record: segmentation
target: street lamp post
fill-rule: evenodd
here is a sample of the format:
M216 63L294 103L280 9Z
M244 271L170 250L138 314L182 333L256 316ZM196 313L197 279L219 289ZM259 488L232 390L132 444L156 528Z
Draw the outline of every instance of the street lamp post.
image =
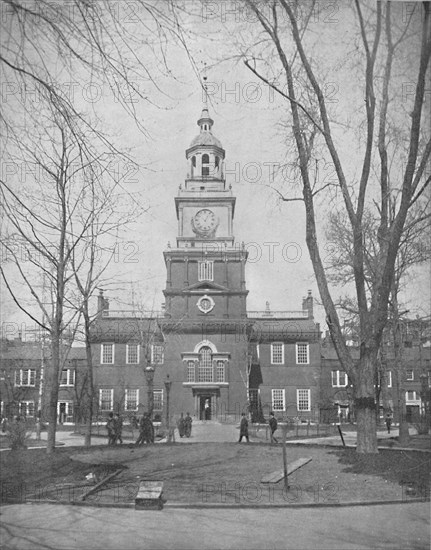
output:
M148 413L151 419L152 419L154 403L153 383L154 377L154 371L155 369L151 365L145 368L145 375L147 383L148 399Z
M170 401L170 390L172 385L172 381L170 381L169 377L169 373L166 378L167 378L165 382L164 382L166 390L166 427L168 436L167 439L169 442L170 419L169 407Z

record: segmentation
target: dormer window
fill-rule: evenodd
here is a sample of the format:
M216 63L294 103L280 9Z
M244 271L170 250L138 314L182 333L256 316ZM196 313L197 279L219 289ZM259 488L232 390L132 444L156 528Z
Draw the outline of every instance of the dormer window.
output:
M208 154L204 154L203 156L202 154L202 176L209 176L209 156Z

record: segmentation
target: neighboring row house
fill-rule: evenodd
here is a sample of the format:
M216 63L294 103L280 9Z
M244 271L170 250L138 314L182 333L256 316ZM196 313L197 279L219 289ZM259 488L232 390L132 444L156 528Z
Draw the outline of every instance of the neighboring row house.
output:
M44 374L50 366L50 349L45 339L33 341L23 341L19 338L12 340L0 340L0 401L1 415L9 418L19 415L29 419L34 419L40 410L45 419L47 397L44 382ZM70 423L85 416L87 408L87 374L85 349L76 347L63 346L62 367L59 374L59 397L57 407L59 423Z

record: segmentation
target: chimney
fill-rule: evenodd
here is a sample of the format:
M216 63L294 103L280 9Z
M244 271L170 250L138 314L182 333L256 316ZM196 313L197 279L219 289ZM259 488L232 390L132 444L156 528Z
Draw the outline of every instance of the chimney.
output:
M109 300L104 298L103 290L101 288L98 297L98 299L97 310L99 314L106 310L109 310Z
M314 318L313 309L313 302L312 291L308 289L308 294L306 298L303 298L302 307L303 311L308 311L308 316L309 320Z

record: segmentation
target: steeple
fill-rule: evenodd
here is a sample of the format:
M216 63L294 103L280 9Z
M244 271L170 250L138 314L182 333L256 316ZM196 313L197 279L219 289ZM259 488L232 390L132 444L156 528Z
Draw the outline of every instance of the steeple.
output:
M202 112L200 117L197 123L200 127L201 133L209 131L210 133L214 122L210 117L208 109L208 100L207 85L206 80L207 82L207 76L204 76L203 78L204 84L203 82L204 95Z

